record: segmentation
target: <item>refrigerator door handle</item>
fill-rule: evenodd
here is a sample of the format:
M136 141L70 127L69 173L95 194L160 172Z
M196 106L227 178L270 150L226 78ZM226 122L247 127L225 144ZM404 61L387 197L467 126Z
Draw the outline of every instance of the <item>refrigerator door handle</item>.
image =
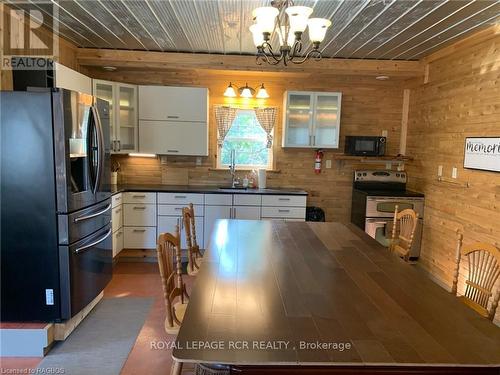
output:
M96 128L98 144L98 159L96 177L93 191L95 195L96 194L101 182L104 164L104 153L105 149L103 136L102 125L98 112L97 108L94 106L92 106L92 111Z
M75 249L75 253L77 254L81 252L102 242L106 239L112 234L112 230L110 228L107 233L101 238L91 243Z
M112 206L110 203L106 208L98 212L88 215L76 218L74 220L75 223L93 218L101 215L110 210Z

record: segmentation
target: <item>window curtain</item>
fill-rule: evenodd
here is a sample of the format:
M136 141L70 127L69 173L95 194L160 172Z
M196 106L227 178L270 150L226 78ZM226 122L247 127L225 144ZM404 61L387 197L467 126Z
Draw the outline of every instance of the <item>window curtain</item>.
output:
M226 106L215 106L215 115L218 132L218 143L219 147L221 147L228 132L231 127L234 120L236 116L237 110L238 109Z
M269 107L267 108L255 108L254 110L258 121L261 127L263 128L267 135L267 148L271 148L273 141L272 133L275 123L277 113L277 109Z

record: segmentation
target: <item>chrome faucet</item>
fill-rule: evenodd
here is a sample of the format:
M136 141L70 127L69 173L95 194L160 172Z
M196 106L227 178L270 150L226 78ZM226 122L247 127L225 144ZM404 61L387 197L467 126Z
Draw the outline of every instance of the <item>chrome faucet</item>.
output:
M230 170L231 178L231 187L234 188L235 188L238 182L236 181L238 180L235 173L236 161L236 151L235 149L231 149L229 170Z

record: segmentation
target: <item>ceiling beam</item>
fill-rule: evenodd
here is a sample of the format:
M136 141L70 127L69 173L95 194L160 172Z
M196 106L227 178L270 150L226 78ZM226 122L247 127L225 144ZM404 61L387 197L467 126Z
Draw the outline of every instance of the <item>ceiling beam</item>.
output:
M424 77L424 67L419 61L412 61L369 60L324 58L319 61L308 61L304 64L296 65L292 64L287 66L279 65L257 65L253 56L205 54L135 51L79 48L77 52L77 61L80 66L91 67L114 66L118 68L164 69L206 69L267 72L289 72L326 73L344 75L384 75L404 77Z

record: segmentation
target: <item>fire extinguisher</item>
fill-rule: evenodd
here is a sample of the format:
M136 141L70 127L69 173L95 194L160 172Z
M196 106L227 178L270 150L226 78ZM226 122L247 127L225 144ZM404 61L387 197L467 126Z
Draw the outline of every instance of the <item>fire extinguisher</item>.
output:
M321 166L323 155L323 151L321 150L317 150L315 156L315 165L314 170L316 174L320 174L321 172Z

